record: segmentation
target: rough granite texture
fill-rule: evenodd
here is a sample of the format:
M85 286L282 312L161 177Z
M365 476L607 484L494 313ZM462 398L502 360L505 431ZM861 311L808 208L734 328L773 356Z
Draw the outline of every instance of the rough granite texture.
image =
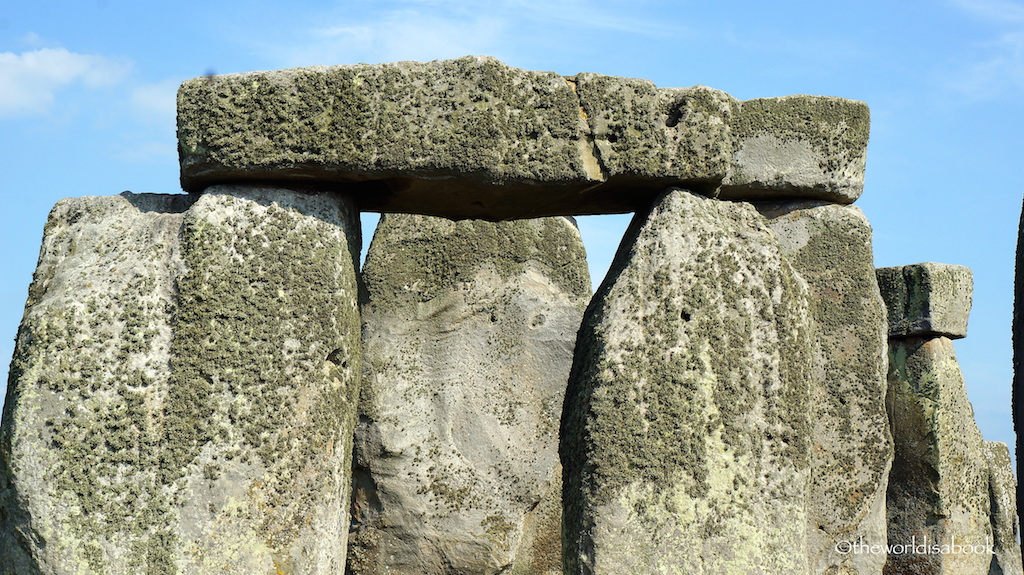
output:
M558 425L577 330L591 292L583 245L573 220L561 217L495 223L475 220L454 221L430 216L384 214L370 246L363 273L367 296L363 306L366 373L356 444L354 527L349 553L349 572L355 575L436 575L479 574L550 575L561 572L560 468L557 453Z
M975 552L973 547L991 545L993 541L989 480L990 469L983 440L977 427L951 340L946 337L891 339L887 404L895 443L895 454L887 495L889 545L898 546L917 544L951 546L942 553L896 553L889 555L884 575L989 575L994 555L986 550ZM970 550L955 549L954 544L970 546Z
M968 320L972 302L973 282L971 269L964 266L927 262L912 265L878 268L877 273L879 285L887 304L889 324L889 335L894 337L917 336L943 336L953 339L966 337Z
M661 196L648 214L638 214L624 238L610 271L588 309L579 336L563 414L560 453L564 469L564 550L566 574L811 573L805 544L810 460L809 396L813 365L812 323L807 286L791 268L764 219L750 205L716 201L676 189Z
M872 233L869 223L858 207L811 202L761 202L755 204L777 236L783 253L810 288L811 312L815 322L817 363L811 395L813 429L811 465L811 487L808 502L808 546L814 574L836 573L878 575L885 561L884 554L838 554L834 545L841 541L864 541L880 544L886 541L885 492L892 456L892 443L885 407L887 356L885 308L879 292L873 264Z
M728 176L722 184L720 197L724 199L749 199L787 197L824 200L846 204L853 202L862 194L870 123L868 106L862 102L826 96L787 96L776 98L766 98L743 101L738 112L733 114L730 126L734 151Z
M63 200L52 211L19 334L0 435L0 573L14 575L46 574L158 575L221 573L339 573L344 567L351 449L361 356L354 256L359 253L357 215L350 200L278 189L224 186L193 201L186 196L133 195Z
M363 210L496 220L568 214L620 213L644 209L667 185L680 185L713 196L724 180L729 198L802 197L850 203L861 193L869 117L865 104L836 98L797 96L743 102L710 87L656 88L650 81L585 73L567 77L512 68L490 57L465 57L454 60L305 68L196 78L183 83L178 94L178 140L183 188L198 193L211 184L244 181L345 182Z

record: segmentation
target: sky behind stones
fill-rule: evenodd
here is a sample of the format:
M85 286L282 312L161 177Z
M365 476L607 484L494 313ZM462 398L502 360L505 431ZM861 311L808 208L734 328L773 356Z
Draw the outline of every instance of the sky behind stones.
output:
M974 305L967 339L955 343L979 424L986 438L1010 443L1011 319L1014 251L1024 183L1024 0L863 0L856 2L490 0L486 2L438 0L318 2L222 1L155 3L118 0L39 1L0 4L0 255L0 364L4 382L48 210L62 197L139 192L179 193L175 132L175 91L179 82L195 76L303 66L454 58L470 54L494 56L515 67L571 74L586 72L651 79L660 87L707 85L742 99L799 94L821 94L867 101L873 116L864 195L857 203L874 225L876 266L888 266L930 261L968 265L975 273ZM606 269L629 216L579 218L596 285ZM376 217L364 216L364 246L369 243Z

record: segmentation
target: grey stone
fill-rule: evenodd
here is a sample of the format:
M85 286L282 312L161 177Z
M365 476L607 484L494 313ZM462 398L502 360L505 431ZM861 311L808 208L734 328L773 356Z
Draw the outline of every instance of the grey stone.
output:
M344 569L351 445L361 353L354 258L359 249L357 217L352 202L332 195L240 186L215 188L193 202L186 196L123 195L62 200L51 213L18 340L0 439L0 573L15 575L178 573L337 573Z
M993 535L990 517L989 468L984 443L976 425L951 340L945 337L890 339L889 387L887 400L895 446L895 455L887 493L888 532L889 544L894 546L915 545L938 546L938 553L905 552L890 554L884 573L888 575L923 574L988 575L993 556L989 551L975 552L975 546L992 546ZM971 549L955 548L956 543Z
M367 376L360 405L360 424L356 435L355 530L350 542L350 574L491 574L544 575L561 572L560 469L557 452L558 424L578 326L591 291L583 246L574 222L561 217L505 222L455 221L429 216L384 214L370 246L363 273L368 297L363 307Z
M661 196L648 214L638 214L625 237L609 273L587 311L580 333L564 409L560 452L564 468L565 574L677 573L811 573L805 544L810 463L809 396L814 357L807 286L791 268L764 219L750 205L709 199L676 189Z
M659 89L649 80L615 77L584 73L570 79L577 92L595 154L607 179L633 180L651 190L662 190L670 183L686 182L706 190L715 188L728 171L731 155L730 124L732 116L739 108L739 102L724 92L701 86L685 89Z
M742 104L723 92L704 87L658 89L650 81L582 73L571 77L515 69L488 57L465 57L456 60L306 68L197 78L183 83L178 94L178 135L182 186L195 193L212 184L243 181L343 182L363 210L496 220L572 214L620 213L645 209L667 185L680 185L713 196L724 180L729 198L796 196L852 203L862 186L864 151L867 139L867 109L862 103L833 98L807 97L755 100Z
M939 335L954 339L966 337L968 321L972 300L973 285L971 269L964 266L926 262L919 264L881 268L877 270L878 283L888 311L889 335L893 337L922 336L934 336Z
M842 554L835 549L838 542L863 540L877 545L886 541L885 493L892 456L892 444L885 407L887 352L885 309L877 285L873 260L871 227L858 207L812 202L755 203L778 238L782 251L810 288L818 356L812 392L812 422L811 486L808 501L808 546L814 573L874 574L880 573L885 560L884 554Z
M743 101L738 112L732 115L731 132L734 151L728 176L722 184L720 197L724 199L752 199L786 197L826 200L841 203L853 203L862 193L870 122L868 106L862 102L826 96L788 96Z
M1016 491L1017 483L1013 473L1009 449L1006 444L999 442L985 441L984 446L988 471L994 553L989 575L1019 575L1024 573L1022 565L1021 548L1018 542L1019 534L1019 525L1017 515Z

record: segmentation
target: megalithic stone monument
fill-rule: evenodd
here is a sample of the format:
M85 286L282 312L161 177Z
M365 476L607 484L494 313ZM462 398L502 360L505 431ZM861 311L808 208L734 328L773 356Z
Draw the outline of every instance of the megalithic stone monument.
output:
M886 555L841 553L835 545L849 541L882 543L886 540L885 497L893 449L885 407L887 362L886 311L878 288L873 260L871 225L857 207L810 201L755 202L778 239L783 252L811 290L810 307L815 326L816 363L811 394L812 432L810 491L808 501L808 547L815 573L842 572L864 574L878 573L884 565Z
M363 275L367 294L363 309L366 364L356 448L354 533L350 545L348 572L354 575L444 575L448 573L546 575L561 573L561 470L558 458L558 426L578 327L591 290L584 249L573 220L563 217L497 222L447 219L423 215L389 214L383 215L368 252Z
M879 284L888 309L890 344L889 386L887 404L896 449L888 491L889 544L895 551L889 555L885 575L987 575L991 573L1022 573L1015 521L1007 519L1006 508L1013 504L1005 492L1012 491L1012 474L1005 446L983 440L975 422L951 339L965 337L972 296L972 279L969 267L926 263L877 269Z
M966 329L961 295L920 298L908 285L946 286L942 267L885 277L890 324L889 415L884 409L887 322L871 267L871 227L853 203L863 191L869 109L861 102L817 95L740 100L708 87L660 88L642 79L518 70L486 56L445 61L321 67L196 78L178 92L178 147L184 196L134 195L64 200L52 212L19 333L0 433L0 575L281 573L508 575L694 573L881 575L886 557L842 553L842 543L895 541L926 512L952 513L921 528L933 534L990 534L994 548L986 560L956 556L924 567L1019 574L1013 479L1004 447L981 442L947 338ZM637 212L608 276L584 313L589 287L580 239L567 215ZM358 211L385 212L359 283Z
M1022 207L1015 261L1014 302L1012 321L1013 369L1012 398L1012 415L1016 439L1015 454L1024 454L1024 207ZM1024 501L1024 481L1018 481L1016 492L1017 501ZM1024 478L1024 463L1020 457L1017 457L1017 478ZM1018 508L1018 522L1024 522L1023 514Z
M7 575L62 574L290 573L333 574L343 571L349 497L350 455L361 359L355 261L359 251L357 213L344 196L251 186L222 186L197 197L131 194L63 200L51 213L15 352L0 439L0 573Z
M608 276L588 309L579 335L562 424L561 452L564 469L564 534L565 572L572 574L759 572L800 574L811 573L806 540L811 439L810 396L814 355L807 286L789 264L764 219L748 204L716 201L675 188L660 196L648 214L638 215L622 243Z
M1024 569L1020 555L1019 530L1019 522L1016 514L1017 506L1016 494L1017 480L1014 476L1009 449L1005 443L990 441L985 441L986 459L988 465L991 505L990 509L994 550L993 567L989 573L1021 573Z
M682 185L706 195L721 193L730 199L785 197L852 203L862 192L869 121L868 108L861 102L822 96L797 96L741 101L708 87L657 88L650 81L588 74L569 76L515 69L489 57L465 57L457 60L306 68L199 78L185 82L179 91L178 128L182 186L197 193L210 184L245 181L346 182L362 208L371 211L420 213L455 218L509 219L556 215L619 213L645 209L669 185Z

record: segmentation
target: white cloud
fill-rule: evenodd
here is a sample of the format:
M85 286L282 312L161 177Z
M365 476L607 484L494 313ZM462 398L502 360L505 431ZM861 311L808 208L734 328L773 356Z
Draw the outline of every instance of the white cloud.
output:
M339 62L382 62L429 58L443 59L475 54L488 54L496 50L496 39L502 37L502 24L497 20L486 17L450 18L424 15L416 11L403 10L389 13L386 17L371 24L361 23L312 30L305 45L291 53L291 65L328 64Z
M1010 0L952 0L952 4L978 19L996 23L1009 24L1024 24L1024 5Z
M599 2L588 0L504 0L503 4L507 15L539 22L545 22L558 25L567 29L574 29L615 31L642 36L660 36L678 31L678 24L663 20L655 20L638 16L642 12L643 2L636 1L606 0Z
M0 53L0 86L4 87L0 92L0 117L9 117L44 114L50 109L59 90L73 84L79 83L91 89L113 85L121 81L131 69L130 62L120 59L114 59L93 55L77 54L62 48L44 48L18 54L10 52Z
M1024 96L1024 3L1010 0L951 0L952 4L973 19L993 26L989 36L983 41L976 42L962 58L945 84L954 92L971 101L987 101L1006 97L1017 98Z
M678 24L642 15L636 4L615 0L588 2L581 0L501 0L485 2L469 2L462 0L399 0L382 8L369 3L346 4L345 8L318 15L316 24L262 46L265 52L282 60L285 67L318 64L442 59L470 55L492 55L507 61L520 53L542 50L554 40L569 37L591 38L604 32L641 36L665 36L678 31Z

